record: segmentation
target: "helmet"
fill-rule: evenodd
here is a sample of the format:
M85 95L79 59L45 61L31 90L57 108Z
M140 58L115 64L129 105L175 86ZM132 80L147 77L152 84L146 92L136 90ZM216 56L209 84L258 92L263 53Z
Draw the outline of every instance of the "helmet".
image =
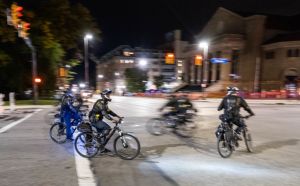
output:
M101 96L104 101L111 101L110 94L113 92L109 89L106 89L101 92Z
M227 95L231 95L238 94L236 93L240 90L236 87L227 87Z
M69 89L68 88L65 92L65 94L68 98L69 97L73 98L74 97L73 92Z

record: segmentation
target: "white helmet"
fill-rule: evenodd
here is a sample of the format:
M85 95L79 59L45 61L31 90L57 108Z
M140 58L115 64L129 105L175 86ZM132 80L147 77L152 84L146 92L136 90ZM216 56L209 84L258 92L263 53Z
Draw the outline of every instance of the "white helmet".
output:
M239 89L236 87L227 87L227 95L233 95L238 93Z

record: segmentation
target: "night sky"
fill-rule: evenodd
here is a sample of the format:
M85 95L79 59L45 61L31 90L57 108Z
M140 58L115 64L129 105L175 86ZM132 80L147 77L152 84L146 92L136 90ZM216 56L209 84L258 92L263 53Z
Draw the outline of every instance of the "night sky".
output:
M86 6L91 12L95 19L99 24L99 26L102 31L102 42L97 43L97 56L105 53L122 44L128 44L133 46L154 47L164 42L164 37L165 33L175 29L179 29L183 30L185 39L192 41L194 35L200 32L203 27L219 6L222 6L231 10L239 12L262 13L268 14L291 15L300 13L300 0L224 0L226 1L208 0L142 0L138 1L134 0L106 0L72 0L72 2L79 2Z
M130 45L134 47L139 46L147 48L155 47L160 44L164 43L165 39L165 34L175 29L181 29L183 32L183 38L192 42L194 41L194 36L200 32L203 27L218 8L221 6L236 12L251 13L258 13L280 15L291 15L300 14L300 0L226 0L222 1L212 0L142 0L139 1L135 0L118 0L71 0L71 2L79 2L88 8L98 24L102 32L101 37L102 41L94 41L91 44L91 50L93 54L99 57L109 51L120 45Z

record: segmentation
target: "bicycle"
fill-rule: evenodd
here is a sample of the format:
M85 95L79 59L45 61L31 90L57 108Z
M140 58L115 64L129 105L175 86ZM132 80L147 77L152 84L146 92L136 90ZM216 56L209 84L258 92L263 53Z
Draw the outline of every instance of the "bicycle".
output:
M59 144L65 143L67 139L66 130L66 126L64 122L63 125L60 121L60 115L56 113L55 118L56 118L54 123L51 127L49 133L51 139L55 142ZM86 131L96 131L96 128L90 125L87 115L86 111L81 110L80 115L79 113L80 117L77 119L73 119L71 122L71 134L73 137L73 134L77 131L81 132Z
M171 132L181 137L191 137L194 130L193 130L196 126L193 120L195 119L196 115L193 111L194 110L187 110L187 113L183 114L184 115L168 116L162 116L158 118L153 118L149 120L146 124L146 128L149 133L157 136L162 135L168 132Z
M138 139L134 136L128 133L124 133L119 127L119 124L121 124L123 120L121 119L118 121L113 123L116 125L114 127L107 136L107 137L97 132L98 133L90 132L84 132L79 134L76 138L74 143L76 151L80 156L88 158L92 158L92 157L96 156L100 149L105 149L105 147L116 131L118 134L113 143L113 147L116 154L118 156L122 159L129 160L131 160L135 158L139 155L140 151L140 143Z
M226 117L222 117L222 114L220 118L222 121L216 132L218 153L219 153L221 157L226 158L230 157L232 153L235 149L239 147L239 143L238 142L239 138L233 127L233 123L227 120ZM246 147L248 152L253 152L252 137L246 125L242 130L242 133ZM242 116L241 119L247 119L251 116Z

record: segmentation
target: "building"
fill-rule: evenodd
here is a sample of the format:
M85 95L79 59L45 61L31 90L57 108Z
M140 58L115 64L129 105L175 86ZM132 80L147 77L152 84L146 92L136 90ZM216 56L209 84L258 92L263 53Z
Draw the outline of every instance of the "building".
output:
M190 44L182 49L182 57L184 64L185 81L190 84L201 84L207 87L206 91L220 91L229 85L237 85L243 90L248 91L273 90L278 90L287 88L293 90L300 87L300 55L299 51L300 47L300 24L298 24L300 15L286 17L282 16L278 16L239 14L220 7L211 18L203 29L197 36L197 42L201 41L205 41L209 42L207 50L199 48L198 44ZM195 57L200 54L203 58L202 65L195 65ZM218 58L213 61L212 58Z
M139 47L133 48L127 45L122 45L102 56L97 65L97 90L102 90L105 88L110 88L117 92L121 93L126 91L126 85L124 73L127 68L139 68L143 70L147 73L148 80L147 85L148 89L155 89L154 82L154 77L162 76L164 82L169 83L173 81L176 75L175 70L175 64L166 64L165 59L166 53L162 50L150 49L146 49Z

